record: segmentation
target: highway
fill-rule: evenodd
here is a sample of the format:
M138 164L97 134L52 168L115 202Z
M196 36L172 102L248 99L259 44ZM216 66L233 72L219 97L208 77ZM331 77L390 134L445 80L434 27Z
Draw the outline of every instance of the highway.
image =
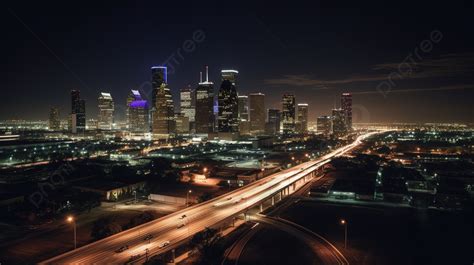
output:
M328 162L334 157L344 154L357 146L366 138L377 132L371 132L358 137L353 143L339 148L315 160L309 161L274 174L216 198L179 211L153 221L119 233L42 262L39 264L124 264L134 256L142 263L146 255L151 256L173 249L184 240L207 227L210 227L255 205L293 183ZM126 245L129 248L117 254L116 250ZM148 235L153 237L149 240L143 240ZM170 243L164 247L163 243Z

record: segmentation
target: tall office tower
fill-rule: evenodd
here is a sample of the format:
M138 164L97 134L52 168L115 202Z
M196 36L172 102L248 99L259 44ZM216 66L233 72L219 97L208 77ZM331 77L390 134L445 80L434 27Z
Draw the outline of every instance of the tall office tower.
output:
M80 91L78 90L72 90L71 93L71 126L70 126L72 133L81 133L85 132L86 124L85 102L85 100L81 99L80 96Z
M156 66L152 68L152 77L153 95L152 99L154 102L152 118L152 132L156 138L168 138L171 134L175 133L174 105L171 93L167 83L167 68L163 66Z
M249 112L248 103L248 96L244 95L240 95L242 96L238 96L238 117L240 121L248 121L249 119L249 115L248 110Z
M148 102L142 98L141 93L137 90L131 90L131 92L127 98L127 113L128 119L127 123L130 132L137 133L145 133L149 132L149 109Z
M323 135L328 136L330 135L332 128L332 123L331 116L324 115L326 116L319 116L317 119L317 131L318 133L322 133Z
M157 97L156 99L157 92L163 84L167 85L167 67L165 66L153 66L152 68L151 66L152 76L152 90L153 88L152 97L152 104L151 108L154 109L156 105Z
M221 81L228 80L229 80L235 87L237 83L237 76L239 72L236 70L221 70Z
M308 104L304 103L300 103L298 104L297 105L297 116L298 132L301 133L307 133L308 131Z
M196 133L201 134L207 134L213 132L215 119L214 112L214 84L208 80L208 68L206 65L206 81L202 82L202 71L200 77L200 81L195 91L196 96L195 111L195 129Z
M55 131L59 131L61 129L60 126L60 120L59 109L55 107L51 107L49 115L49 130Z
M349 93L343 93L341 96L341 108L343 109L345 117L345 123L347 131L352 130L352 95Z
M346 133L345 114L344 110L340 108L338 109L333 109L332 112L332 129L333 135L337 136L341 136L345 134Z
M187 134L190 132L190 128L189 117L185 116L184 113L175 113L176 127L176 132L180 134Z
M130 118L130 103L136 100L142 100L142 97L139 91L138 90L134 90L132 89L128 95L126 99L126 107L127 105L126 112L126 120L128 128L130 128L130 126L129 126L131 121Z
M267 112L267 116L266 133L272 135L278 134L280 131L280 116L281 114L279 109L268 109Z
M180 111L184 116L188 118L189 122L194 122L195 120L195 103L194 96L195 94L193 90L189 85L188 87L180 89Z
M236 84L238 71L234 70L222 70L221 73L222 77L222 81L221 86L219 90L218 97L218 132L222 132L229 133L238 132L239 121L238 118L238 98L236 88Z
M248 95L249 99L249 112L250 126L250 130L252 134L259 134L264 133L265 129L265 108L264 99L265 95L261 93L252 93Z
M111 130L113 126L114 119L113 114L114 116L114 102L112 98L110 93L106 93L102 92L101 93L98 99L98 107L99 111L98 116L98 128L102 130Z
M295 131L295 96L290 94L284 94L282 98L282 102L281 123L281 132L284 133L294 133Z

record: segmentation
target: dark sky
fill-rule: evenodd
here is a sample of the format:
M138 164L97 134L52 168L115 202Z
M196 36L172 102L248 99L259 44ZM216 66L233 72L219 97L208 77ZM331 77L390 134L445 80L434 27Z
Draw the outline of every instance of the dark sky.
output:
M174 5L165 1L111 1L107 3L79 1L59 5L42 2L38 4L13 4L3 9L2 68L0 118L47 119L50 106L59 106L63 119L70 112L69 93L71 89L79 89L86 100L88 118L95 117L97 112L97 98L100 91L111 92L120 116L129 89L149 90L150 66L163 64L169 56L176 55L175 72L167 77L177 102L179 88L190 84L194 87L205 64L209 65L211 81L219 85L219 70L225 68L234 68L240 71L238 93L262 92L266 94L266 107L280 107L281 95L285 92L295 93L297 101L309 103L312 121L318 115L328 114L341 92L353 92L355 122L474 122L473 100L474 96L474 29L473 2L437 1L404 4L398 1L369 4L354 3L343 7L318 4L314 1L252 4L245 5L237 1L191 4L184 1ZM205 38L190 51L183 51L183 47L194 33L203 31Z

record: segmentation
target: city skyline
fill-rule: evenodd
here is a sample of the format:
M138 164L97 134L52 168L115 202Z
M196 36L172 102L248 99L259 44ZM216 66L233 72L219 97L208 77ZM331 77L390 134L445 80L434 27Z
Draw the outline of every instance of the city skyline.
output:
M281 9L273 9L272 15L257 5L244 15L243 8L236 8L230 15L237 17L236 21L217 25L212 23L220 17L219 8L212 8L212 16L194 25L183 16L191 11L184 8L177 18L182 24L171 22L163 24L164 41L155 42L160 39L150 27L159 22L152 19L146 26L142 20L138 20L136 34L123 33L124 44L133 43L126 48L129 54L116 54L114 45L107 42L102 45L80 46L82 42L70 43L68 34L62 33L50 18L38 17L19 7L11 7L7 19L12 29L10 41L5 44L9 50L18 51L7 55L12 60L6 80L7 98L15 90L29 91L37 97L34 102L21 98L16 100L14 108L8 103L1 107L0 119L47 119L49 107L59 107L62 118L68 111L66 96L73 89L81 90L90 114L96 116L95 94L105 86L116 99L116 111L119 119L125 119L125 105L123 100L131 89L141 89L150 97L151 85L146 71L150 66L165 63L171 54L178 60L170 76L169 85L174 98L178 98L180 88L197 83L199 70L204 65L211 65L210 80L219 81L219 69L239 69L240 94L259 92L266 94L266 106L273 109L281 103L277 95L290 93L310 104L309 119L313 121L333 106L341 92L351 92L354 96L354 122L473 122L473 113L469 99L473 96L472 81L472 29L467 26L472 18L461 20L462 16L451 21L441 17L443 23L435 22L441 12L455 12L452 8L432 4L422 23L412 23L423 6L412 6L410 10L395 6L393 10L384 10L381 6L349 7L337 14L329 8L314 11L327 14L313 15L300 8L290 8L284 16L293 18L296 31L290 32L291 26L278 27ZM120 10L108 12L109 22L96 30L78 25L66 18L63 26L76 25L77 38L120 26L122 22L118 21ZM405 18L399 21L403 27L411 26L411 32L397 32L389 23L380 23L388 29L380 32L377 25L368 26L369 21L380 18L395 20L402 10ZM25 63L25 57L35 61L43 70L36 66L30 74L32 79L23 79L19 66ZM399 77L396 70L408 57L415 63L401 66L406 70L414 70L412 75ZM341 18L341 25L353 23L356 40L350 40L351 31L330 22ZM349 14L356 9L369 15L359 21ZM321 27L309 28L306 20L315 16ZM228 37L220 28L231 25L236 31ZM148 40L138 38L149 28L154 38ZM341 45L346 42L354 47L358 53L352 53ZM105 56L99 64L93 56L98 52ZM98 23L104 20L91 13L89 19ZM79 58L71 53L76 47L85 58ZM14 44L27 41L27 47L22 48ZM46 30L50 26L59 30L49 34ZM457 108L450 108L450 101L457 102ZM17 55L25 49L29 49L22 58ZM367 37L371 41L360 42L362 37ZM51 16L63 18L63 14L57 13ZM70 11L71 18L80 15ZM184 43L189 46L186 53L183 48ZM148 12L141 7L136 12ZM328 34L326 28L338 35ZM129 56L138 56L141 60L133 59ZM64 45L58 46L61 40L65 40ZM394 83L387 84L390 76ZM245 32L251 39L243 38ZM169 6L171 11L178 7ZM469 6L460 12L467 12ZM383 54L378 48L383 46ZM277 56L283 51L285 56ZM184 59L178 56L178 50ZM258 63L255 67L255 55ZM453 65L459 66L453 71Z
M328 265L471 264L472 258L474 191L474 20L474 2L415 2L339 3L311 1L285 3L253 2L95 2L83 1L79 3L11 2L4 10L3 71L0 116L0 264L125 264L240 265L261 264L284 265Z

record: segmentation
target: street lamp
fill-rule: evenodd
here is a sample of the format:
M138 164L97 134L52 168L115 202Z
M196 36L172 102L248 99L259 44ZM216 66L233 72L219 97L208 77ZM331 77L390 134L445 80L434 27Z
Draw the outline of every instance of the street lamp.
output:
M68 216L67 218L67 222L68 222L73 224L74 236L74 249L76 249L77 245L76 227L76 223L74 217L72 216Z
M208 169L207 167L204 167L203 170L204 173L207 173Z
M133 190L134 198L135 203L137 203L137 191L135 190Z
M341 219L340 222L340 224L344 226L344 248L347 249L347 227L348 225L346 220L345 219Z
M192 190L188 190L188 192L186 194L186 206L188 206L189 196L190 193L192 193Z

